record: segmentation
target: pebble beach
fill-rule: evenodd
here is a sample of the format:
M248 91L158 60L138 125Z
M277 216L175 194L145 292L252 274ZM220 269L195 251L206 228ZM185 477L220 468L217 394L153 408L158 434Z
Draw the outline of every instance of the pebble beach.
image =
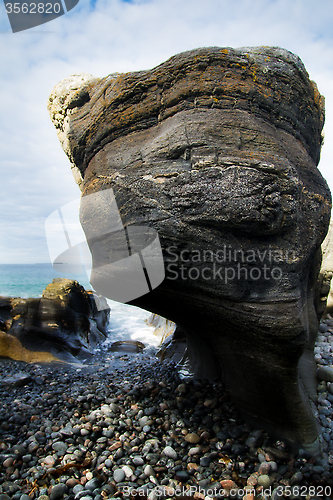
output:
M87 364L32 365L3 359L0 365L1 392L0 409L0 500L58 500L102 500L110 498L147 498L151 500L187 496L198 498L274 499L281 498L333 498L333 320L329 317L321 323L315 354L318 370L318 402L313 407L321 432L322 454L315 458L303 450L293 454L284 443L276 440L260 429L255 429L243 420L221 384L180 378L174 363L167 360L162 363L152 354L131 354L111 353L103 349Z

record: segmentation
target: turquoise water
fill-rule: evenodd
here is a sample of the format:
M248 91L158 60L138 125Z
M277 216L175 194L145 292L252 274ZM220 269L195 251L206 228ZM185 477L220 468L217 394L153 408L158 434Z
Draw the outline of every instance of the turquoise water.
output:
M62 277L76 280L83 286L88 289L91 289L87 275L79 275L59 273L53 269L51 264L45 263L47 264L0 264L0 296L17 297L27 298L28 297L41 297L43 291L48 284L52 282L54 278Z

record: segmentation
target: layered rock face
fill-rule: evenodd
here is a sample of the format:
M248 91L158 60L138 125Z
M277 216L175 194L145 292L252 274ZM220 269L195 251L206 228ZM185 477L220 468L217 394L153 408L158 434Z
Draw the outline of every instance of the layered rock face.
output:
M85 290L77 281L59 278L47 286L43 293L42 298L16 299L0 298L0 316L3 320L3 331L0 336L0 355L27 362L52 361L60 360L65 361L74 361L81 356L86 357L96 345L105 339L110 310L105 299ZM101 300L103 307L101 311Z
M315 398L313 347L318 325L316 306L318 301L317 278L320 265L320 247L328 227L331 203L329 190L318 169L324 119L323 99L298 57L283 49L264 47L236 49L215 47L196 50L177 55L150 71L112 75L100 80L87 75L71 77L54 88L49 101L50 114L84 197L112 187L124 226L147 225L158 231L163 250L166 275L162 285L136 300L135 304L174 321L185 331L189 354L196 377L221 378L245 418L256 426L262 427L295 446L317 451L317 431L304 388ZM92 234L104 216L85 203L81 211L81 222L86 235ZM106 262L110 246L110 234L88 242L94 263L102 253Z

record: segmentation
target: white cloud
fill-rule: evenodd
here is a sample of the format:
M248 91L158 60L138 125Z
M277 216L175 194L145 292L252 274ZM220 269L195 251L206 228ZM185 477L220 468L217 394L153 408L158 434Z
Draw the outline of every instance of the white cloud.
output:
M56 83L71 74L85 72L101 77L116 71L122 72L151 68L178 52L204 46L226 46L279 45L301 56L311 77L318 83L319 89L326 97L327 116L325 130L326 137L320 168L333 188L330 160L333 154L333 137L333 49L332 39L333 9L331 0L292 0L187 0L159 0L124 2L117 0L97 0L94 10L87 0L81 1L70 13L40 27L16 34L11 34L3 5L0 5L0 80L1 102L0 106L1 174L0 228L1 232L0 262L46 262L48 258L44 236L44 219L56 208L78 196L79 192L70 172L69 163L60 146L46 109L47 98Z

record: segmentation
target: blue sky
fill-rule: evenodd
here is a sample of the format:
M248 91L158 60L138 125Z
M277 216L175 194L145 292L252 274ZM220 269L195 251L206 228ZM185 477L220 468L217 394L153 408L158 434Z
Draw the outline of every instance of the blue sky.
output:
M79 196L79 191L72 177L68 160L61 148L46 108L48 96L58 82L72 74L85 72L101 78L110 73L152 68L178 52L204 46L229 46L234 47L264 45L280 46L300 55L312 79L316 81L320 91L326 98L325 144L323 148L320 169L333 189L333 171L331 167L333 152L333 5L332 0L214 0L135 0L130 1L112 0L80 0L79 4L67 14L41 26L19 33L12 34L4 5L0 4L0 149L1 194L0 199L0 263L49 262L44 229L45 218L54 210Z

